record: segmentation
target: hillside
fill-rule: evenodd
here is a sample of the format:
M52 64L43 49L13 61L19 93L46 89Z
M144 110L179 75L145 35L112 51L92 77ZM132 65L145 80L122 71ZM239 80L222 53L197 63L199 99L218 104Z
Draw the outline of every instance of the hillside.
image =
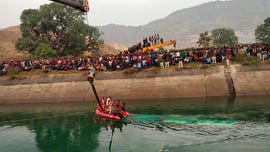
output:
M4 29L0 30L0 62L8 60L18 60L25 59L29 57L29 55L28 53L16 50L15 45L16 40L21 37L20 26L13 26L15 27L11 27ZM115 54L119 52L118 50L122 50L118 48L121 47L125 47L117 44L106 44L101 47L100 51L102 54L107 53Z
M1 30L0 31L0 62L6 60L23 59L28 57L28 54L26 53L20 52L16 50L15 45L16 40L21 36L20 27L18 26L13 26L15 27L11 27Z
M100 31L104 32L103 38L106 42L123 44L129 46L138 42L142 40L143 37L156 33L160 33L166 40L173 39L177 40L179 48L195 46L199 33L217 28L223 27L235 29L236 33L239 37L239 41L242 43L255 42L254 31L258 24L262 24L265 19L270 16L270 0L233 0L229 1L219 1L211 2L200 5L194 7L181 10L174 12L165 18L150 22L149 24L141 26L128 26L116 25L112 24L104 26L99 27Z

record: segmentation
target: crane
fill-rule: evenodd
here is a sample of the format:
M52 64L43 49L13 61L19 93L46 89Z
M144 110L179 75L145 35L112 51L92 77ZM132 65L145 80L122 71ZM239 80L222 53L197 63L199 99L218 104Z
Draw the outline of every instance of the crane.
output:
M176 43L176 41L175 40L171 40L160 44L153 45L148 47L144 47L143 50L144 52L147 51L154 49L163 47L164 46L168 46L173 45L175 49Z
M88 0L50 0L52 1L66 5L70 6L83 12L88 12L89 10L89 5ZM100 100L96 91L94 84L93 85L94 76L90 78L92 78L92 81L89 81L91 85L95 96L99 105L103 112L104 110L100 102Z
M88 0L49 0L52 1L63 4L70 6L83 12L88 12L89 10L89 5Z

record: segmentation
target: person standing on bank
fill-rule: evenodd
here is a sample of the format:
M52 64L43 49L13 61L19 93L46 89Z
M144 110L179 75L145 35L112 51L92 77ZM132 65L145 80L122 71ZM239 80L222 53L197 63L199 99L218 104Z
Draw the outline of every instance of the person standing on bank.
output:
M181 57L179 57L179 68L182 69L183 67L183 58Z
M226 58L226 65L229 66L230 66L230 57L228 55Z

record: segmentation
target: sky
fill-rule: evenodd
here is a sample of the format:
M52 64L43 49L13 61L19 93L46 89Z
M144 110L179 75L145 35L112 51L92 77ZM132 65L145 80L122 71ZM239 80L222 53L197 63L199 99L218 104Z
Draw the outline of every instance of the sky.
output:
M144 25L154 20L163 18L174 12L174 11L195 6L204 3L209 2L214 0L89 0L90 6L90 11L88 14L88 24L95 26L99 25L116 24L130 26ZM0 28L4 28L21 24L20 23L20 16L21 12L25 9L37 9L40 5L50 3L50 0L0 0Z

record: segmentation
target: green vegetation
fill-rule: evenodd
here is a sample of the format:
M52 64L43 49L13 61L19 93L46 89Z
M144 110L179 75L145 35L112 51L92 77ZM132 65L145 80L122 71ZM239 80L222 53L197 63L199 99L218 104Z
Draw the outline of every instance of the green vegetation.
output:
M234 59L233 61L239 63L243 65L255 65L259 63L259 62L256 56L243 56L242 54L238 54Z
M222 28L218 28L220 29L215 29L212 31L213 45L216 46L232 46L236 44L238 44L238 38L235 34L234 30L229 28L230 29Z
M21 15L21 26L22 38L18 39L16 43L16 48L20 50L25 50L32 54L42 57L53 56L81 55L84 51L89 50L96 50L104 42L98 38L100 38L100 33L98 29L94 27L85 24L84 22L85 18L82 12L79 11L67 6L55 3L41 5L40 9L28 9L23 11ZM53 50L51 49L56 50L56 55ZM46 51L50 51L46 53Z
M182 71L182 69L188 70L195 69L202 69L202 70L211 68L212 67L218 66L224 63L212 64L203 64L199 62L191 62L183 65L185 66L181 69L178 68L178 66L176 67L178 71Z
M211 43L212 37L210 35L209 36L207 31L205 32L200 34L199 41L198 39L197 43L199 46L199 47L203 46L201 47L208 48L210 45L210 41Z
M266 20L265 18L264 24L257 26L256 30L255 31L255 36L257 41L264 43L269 43L270 41L270 18L269 16Z
M227 46L232 46L236 44L238 44L238 38L235 34L234 30L233 29L219 28L220 29L216 29L212 30L212 32L210 36L207 31L203 33L200 33L199 40L198 38L197 44L200 46L198 47L209 48L211 45L211 41L213 45L218 47Z
M42 43L43 44L41 44L36 48L34 53L35 57L40 58L45 58L56 57L56 51L54 50L53 49L50 45Z
M20 72L14 69L10 70L8 73L8 77L9 75L10 79L16 79L20 73Z

